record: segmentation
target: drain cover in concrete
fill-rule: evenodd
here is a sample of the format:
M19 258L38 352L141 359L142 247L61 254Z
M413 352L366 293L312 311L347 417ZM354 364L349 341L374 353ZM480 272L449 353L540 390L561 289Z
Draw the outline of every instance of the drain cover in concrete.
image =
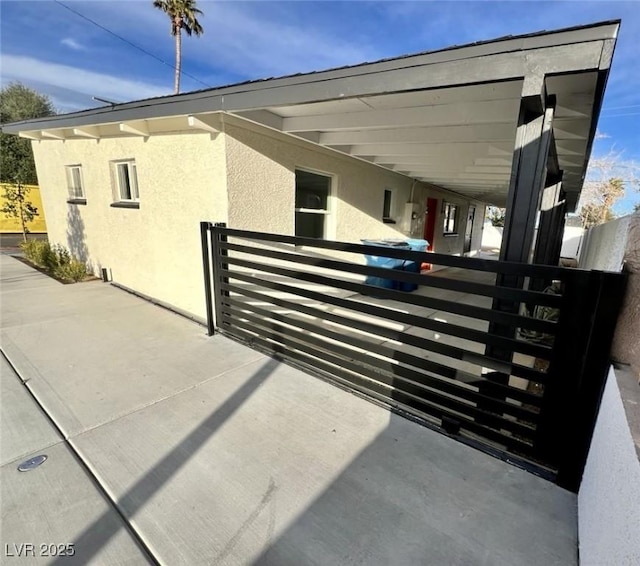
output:
M26 472L34 469L38 467L42 464L47 460L47 455L42 454L31 458L20 464L17 469L21 472Z

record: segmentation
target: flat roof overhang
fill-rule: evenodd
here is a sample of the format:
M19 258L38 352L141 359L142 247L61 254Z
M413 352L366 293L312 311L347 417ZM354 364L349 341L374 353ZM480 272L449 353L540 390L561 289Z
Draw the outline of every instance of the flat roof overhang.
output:
M556 101L553 125L553 166L561 170L569 211L575 207L584 179L620 22L615 21L550 32L543 32L326 71L265 80L121 104L3 126L3 131L38 140L113 137L190 130L216 131L215 113L229 113L471 198L504 206L511 177L521 97L532 94Z

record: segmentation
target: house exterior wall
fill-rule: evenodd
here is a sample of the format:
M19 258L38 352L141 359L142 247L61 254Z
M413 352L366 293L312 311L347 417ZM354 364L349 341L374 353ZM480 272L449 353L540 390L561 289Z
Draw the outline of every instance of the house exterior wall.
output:
M229 225L235 228L294 234L295 226L295 169L302 169L332 176L330 214L327 220L327 238L355 242L362 239L397 238L422 238L424 230L423 217L414 225L414 231L407 232L403 221L405 204L413 199L424 217L427 197L443 200L459 205L459 227L457 236L443 236L442 206L438 207L434 251L447 254L462 254L465 228L469 205L476 204L476 211L471 252L477 252L481 246L484 204L467 200L459 196L423 183L414 183L412 179L318 146L242 120L225 117L229 203ZM393 191L393 216L395 224L382 223L383 202L385 188Z
M199 222L204 219L226 218L227 212L225 177L224 138L220 136L213 140L209 133L186 133L178 135L161 135L94 140L74 140L34 142L33 146L44 206L46 210L50 242L65 245L77 256L87 261L96 276L103 267L111 269L113 281L198 316L204 316L204 294L202 280ZM113 184L110 161L135 157L140 197L140 209L113 208ZM87 205L69 204L65 168L66 164L81 164Z
M435 238L435 252L462 255L469 202L458 196L375 166L232 116L224 116L216 125L222 132L216 135L202 132L154 133L147 137L127 137L78 140L74 139L33 142L44 207L48 218L50 242L65 245L78 257L88 262L92 271L99 276L101 268L109 268L114 282L199 317L203 319L205 302L202 282L199 225L201 221L225 222L233 228L290 234L295 232L295 170L299 168L332 176L332 184L326 238L356 242L364 238L422 238L427 197L439 199ZM111 161L135 158L140 196L139 210L111 207L114 200L114 182ZM86 204L69 204L65 165L81 165ZM442 200L459 205L458 236L443 236ZM477 207L471 253L480 248L484 210L483 203L474 203ZM384 190L393 190L395 224L382 223ZM417 219L408 233L404 220L405 202L417 201Z
M226 121L229 205L229 224L235 228L294 234L295 182L295 169L303 169L331 176L332 182L327 233L329 239L356 241L362 238L401 238L405 236L400 230L399 217L396 224L382 224L382 215L384 188L391 188L394 192L398 212L410 196L412 180L368 164L252 124Z

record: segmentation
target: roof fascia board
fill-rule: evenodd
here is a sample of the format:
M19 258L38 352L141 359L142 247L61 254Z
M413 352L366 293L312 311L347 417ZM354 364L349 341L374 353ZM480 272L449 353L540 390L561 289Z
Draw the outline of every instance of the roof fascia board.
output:
M524 39L517 38L486 43L339 69L261 81L187 94L133 102L51 118L11 124L4 127L4 131L11 133L33 128L74 127L174 115L190 114L223 110L232 111L255 110L278 105L299 104L347 97L387 93L391 87L395 91L436 88L501 81L524 77L529 66L525 64L525 57L533 64L540 64L544 74L590 70L599 68L603 39L614 39L617 33L618 24L608 24L603 26L560 33L565 44L555 45L553 32L539 37L547 39L546 46L523 50ZM580 42L581 34L587 29L601 31L595 35L598 39ZM597 51L598 65L593 60Z

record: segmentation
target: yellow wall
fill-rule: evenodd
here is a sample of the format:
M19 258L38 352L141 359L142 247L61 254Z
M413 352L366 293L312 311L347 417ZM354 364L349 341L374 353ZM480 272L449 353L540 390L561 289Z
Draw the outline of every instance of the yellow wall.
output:
M38 186L34 185L26 185L30 190L28 196L28 200L37 208L38 214L32 222L27 223L27 227L30 233L46 233L47 229L45 221L44 209L41 198L40 190ZM22 233L22 228L19 219L13 218L7 218L4 214L0 213L0 232L5 233ZM0 187L0 208L4 205L5 201L3 188L4 182Z

